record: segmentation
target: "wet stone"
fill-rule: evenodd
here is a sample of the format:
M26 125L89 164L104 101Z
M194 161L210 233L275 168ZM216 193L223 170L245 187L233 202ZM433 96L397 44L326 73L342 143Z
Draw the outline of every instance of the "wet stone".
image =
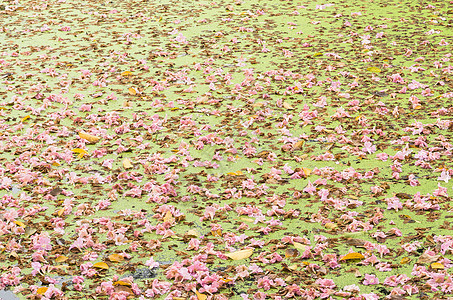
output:
M142 279L148 279L156 277L156 272L148 268L143 268L141 269L137 269L132 275L132 277L135 279L133 280Z

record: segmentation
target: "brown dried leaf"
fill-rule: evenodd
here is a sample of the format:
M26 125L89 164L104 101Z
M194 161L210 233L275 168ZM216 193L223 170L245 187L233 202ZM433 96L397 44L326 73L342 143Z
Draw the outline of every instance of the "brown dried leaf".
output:
M64 191L60 188L58 187L57 187L53 189L49 192L52 196L57 196L62 192Z
M132 295L134 294L132 290L132 289L127 286L121 285L116 285L114 289L115 289L115 292L126 292L130 294L128 295Z
M424 253L418 258L417 263L418 264L429 264L438 260L441 256L439 255L433 255L433 256L426 253Z
M285 257L288 258L297 257L299 255L299 251L298 250L293 248L290 248L285 250Z

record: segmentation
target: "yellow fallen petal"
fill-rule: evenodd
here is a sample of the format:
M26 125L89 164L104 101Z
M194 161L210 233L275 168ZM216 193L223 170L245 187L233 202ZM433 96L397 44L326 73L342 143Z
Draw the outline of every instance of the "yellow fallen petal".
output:
M228 257L233 260L240 260L245 259L249 257L253 254L254 250L255 249L243 249L245 250L241 250L225 254Z
M121 76L129 76L133 75L133 73L129 71L125 71L121 73Z

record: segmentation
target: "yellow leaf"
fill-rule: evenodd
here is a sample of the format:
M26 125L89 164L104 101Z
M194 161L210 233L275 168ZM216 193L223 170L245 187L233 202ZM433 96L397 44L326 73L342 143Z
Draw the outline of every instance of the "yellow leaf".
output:
M137 94L137 90L135 88L131 87L127 89L129 90L128 91L130 95L136 95Z
M20 122L24 122L30 118L30 116L28 115L26 116L20 120L22 121Z
M39 288L38 288L36 292L37 292L37 294L41 295L45 294L48 288L49 287L41 287Z
M80 154L78 156L78 158L83 158L83 156L88 154L88 152L86 150L78 148L73 149L71 151L75 153L76 153Z
M19 226L23 228L27 227L26 226L23 222L19 221L16 221L12 222Z
M58 167L56 166L60 166L60 163L56 162L53 162L52 165L53 166Z
M305 168L303 167L302 169L305 175L308 176L311 174L312 170L311 169Z
M289 110L293 110L295 108L289 104L290 103L284 102L283 103L283 107Z
M301 251L305 251L307 247L306 245L296 242L293 243L293 244L295 248L301 250Z
M215 237L221 237L222 235L222 230L220 229L216 229L218 230L211 230L211 234Z
M293 264L293 265L288 266L288 269L292 271L295 271L298 267L298 265L297 264Z
M124 168L127 169L133 168L133 166L131 162L128 158L124 158L122 162Z
M322 54L323 53L318 52L314 54L313 53L313 57L321 56Z
M410 262L412 260L408 257L403 257L400 262L400 264L406 264Z
M171 212L169 211L167 211L163 219L164 222L168 222L171 223L175 220L174 219Z
M228 172L227 175L238 176L243 175L242 171L238 170L240 171L234 172Z
M172 111L179 110L179 107L174 107L170 109Z
M9 257L13 257L17 259L18 259L19 256L18 255L16 251L11 251L9 255L11 256Z
M127 281L119 280L120 281L116 281L112 284L116 285L127 286L129 286L130 288L131 284L131 283Z
M65 255L62 255L58 256L55 260L55 262L59 263L64 262L69 259L67 258L69 257L63 256Z
M245 259L249 257L253 254L254 249L243 249L245 250L241 250L225 254L228 257L233 260L240 260Z
M121 73L121 76L129 76L133 75L133 73L129 71L125 71Z
M190 229L186 234L186 236L191 237L197 237L200 235L197 233L198 232L192 229Z
M304 140L300 140L296 142L293 146L293 150L298 150L302 149L303 146L305 142Z
M91 143L95 143L99 141L100 139L101 138L90 134L88 134L83 132L79 132L79 137L88 141Z
M328 222L330 223L326 223L325 226L328 230L332 230L337 228L338 226L334 223Z
M120 262L124 260L124 257L122 255L114 253L114 254L109 255L108 257L111 262Z
M62 216L65 210L64 208L60 208L62 209L58 210L57 214L60 218Z
M208 297L204 294L199 293L198 291L194 289L193 291L194 291L196 295L198 300L206 300L207 298Z
M419 110L423 108L422 107L421 105L418 105L414 107L415 110Z
M109 266L104 262L100 262L96 263L92 266L99 269L103 269L105 270L109 269Z
M341 261L348 260L359 260L359 259L361 260L365 258L361 253L349 253L347 254L343 257L339 260Z
M241 217L240 220L247 222L254 222L254 219L243 217Z
M430 265L432 269L443 269L445 268L443 264L439 263L435 262L437 263L433 263Z
M381 71L382 70L376 67L369 67L368 66L367 71L374 73L380 73Z

